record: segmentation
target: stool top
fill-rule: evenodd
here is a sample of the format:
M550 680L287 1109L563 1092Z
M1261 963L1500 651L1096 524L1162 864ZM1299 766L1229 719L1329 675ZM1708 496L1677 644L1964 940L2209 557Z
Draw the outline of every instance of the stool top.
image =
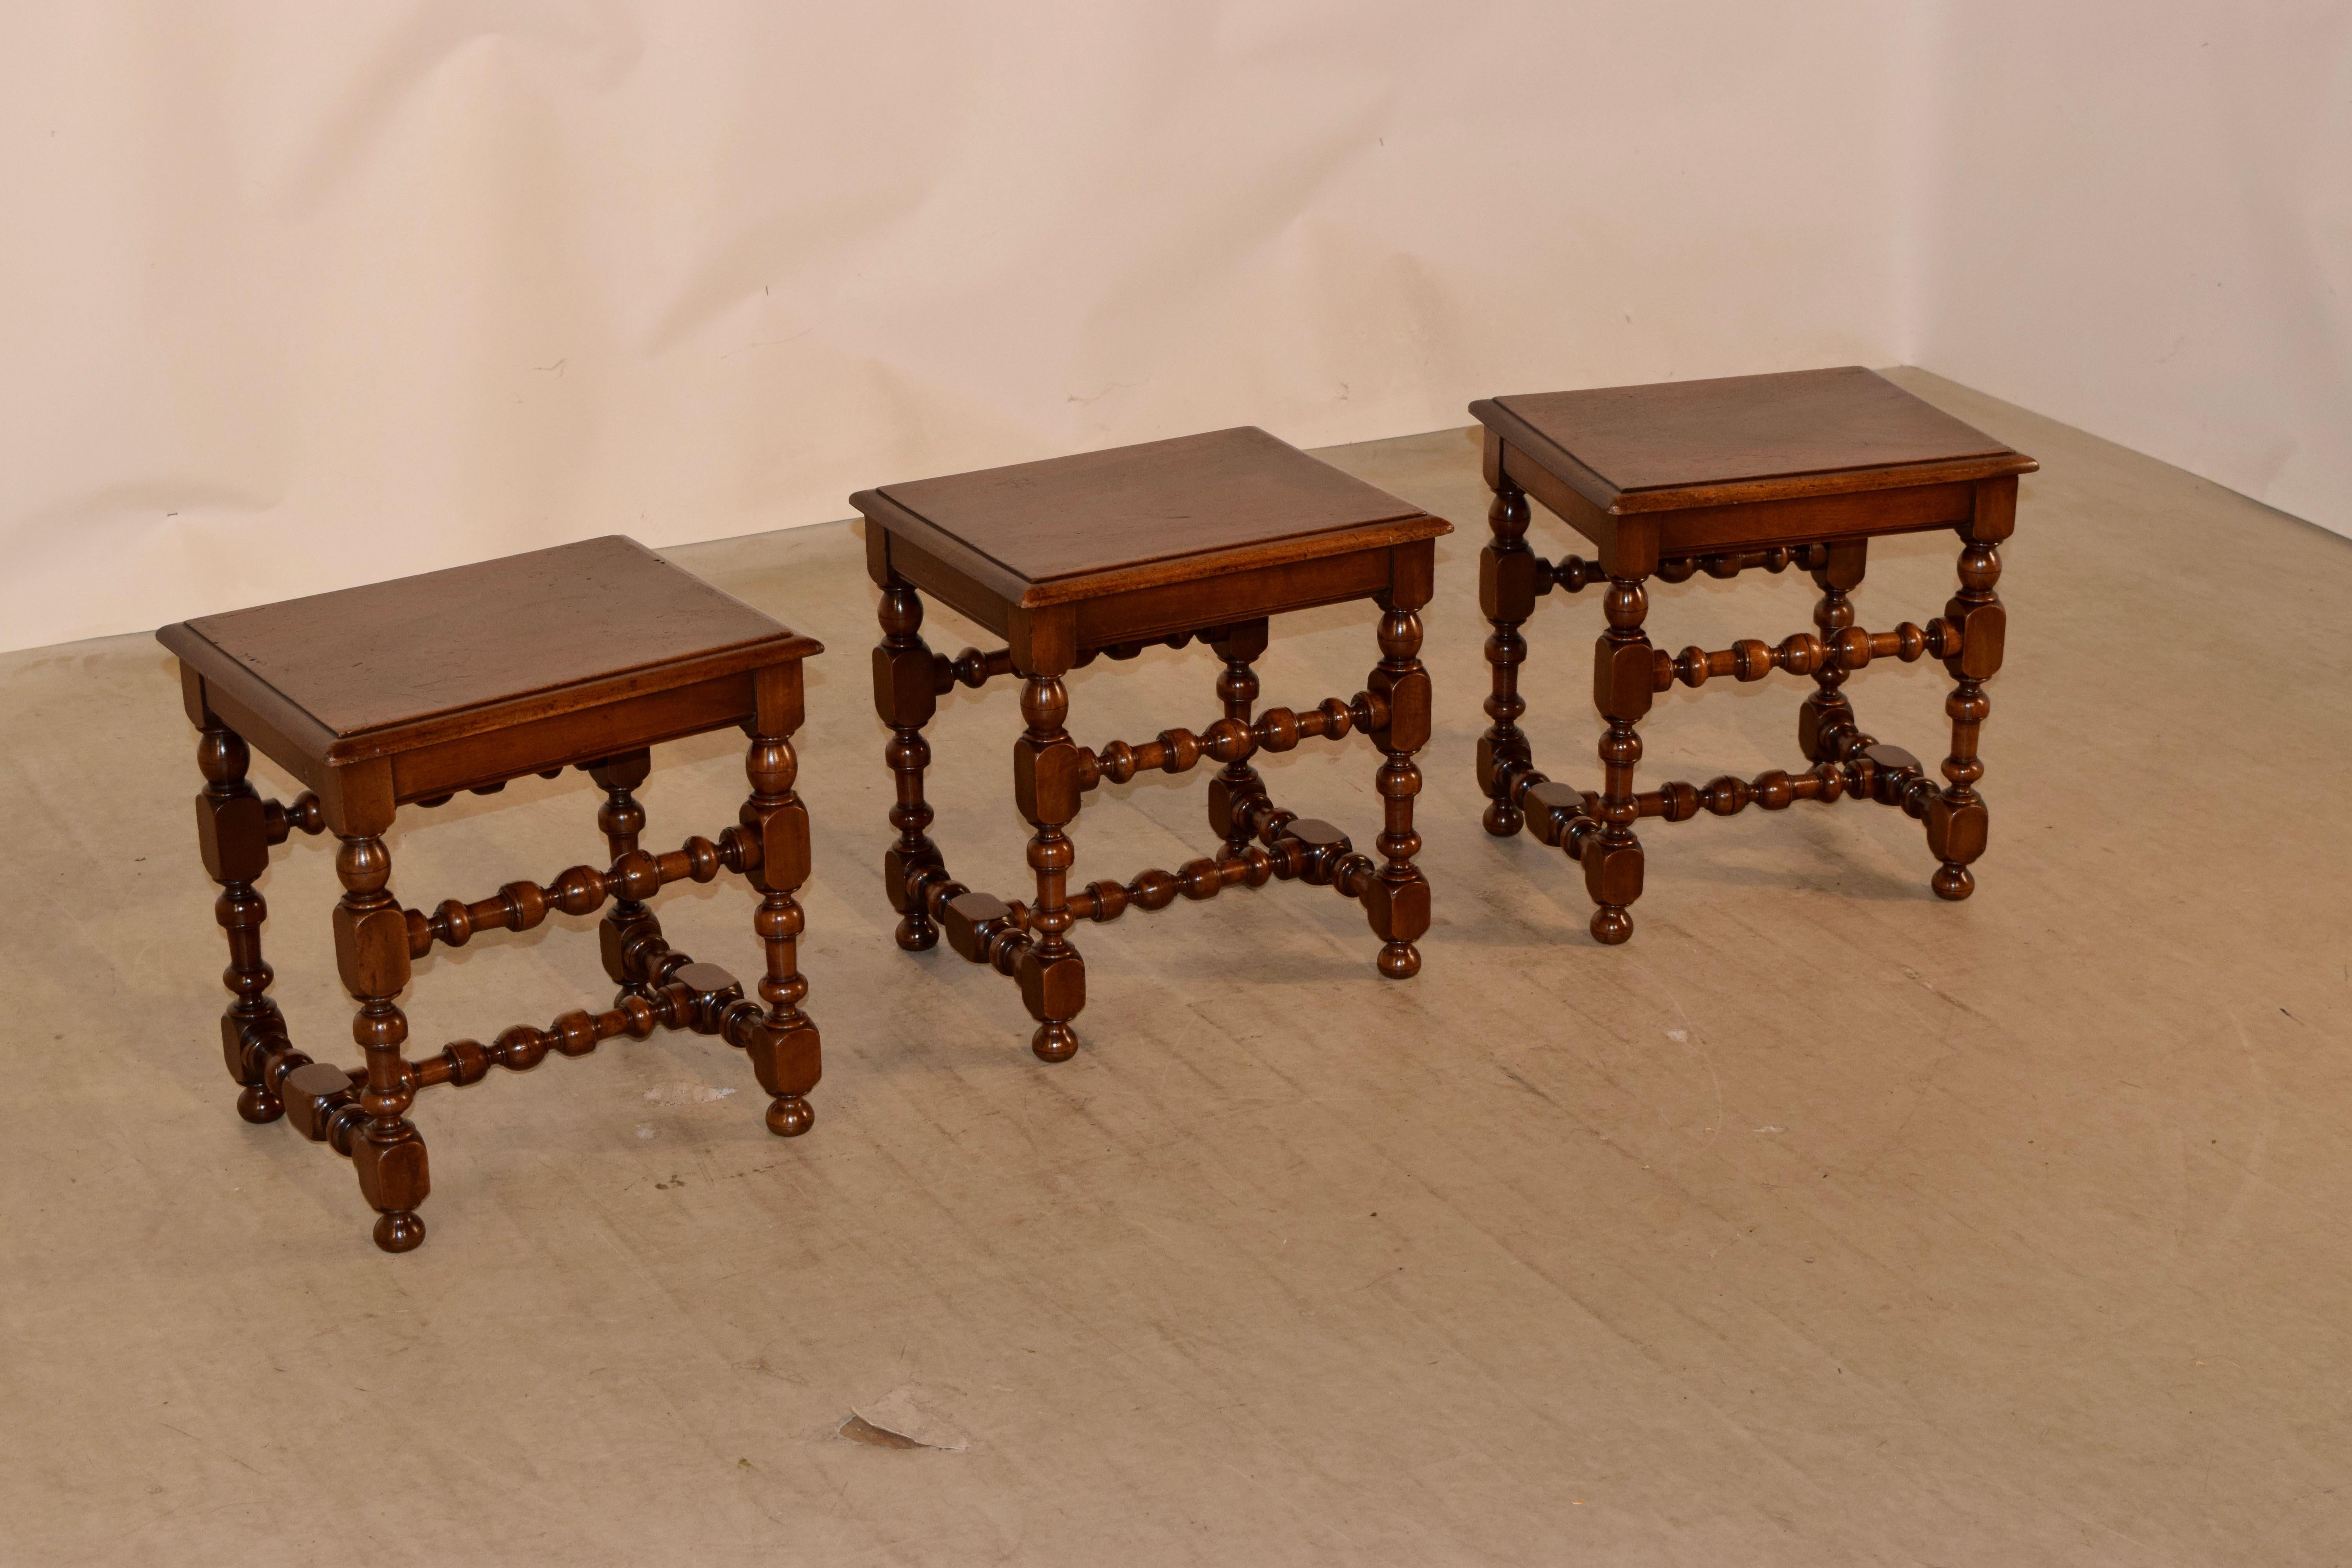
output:
M1238 428L879 488L850 498L870 523L929 551L1013 604L1034 607L1255 566L1343 553L1449 533L1452 525L1307 455L1255 427Z
M157 639L202 677L264 714L298 715L308 722L285 725L289 736L338 761L392 750L429 721L436 736L451 729L450 716L496 706L502 722L513 722L806 657L822 647L624 536L608 537L195 619L160 629Z
M2035 470L2035 461L1936 408L1864 367L1833 369L1497 397L1469 405L1482 424L1606 511L1625 513L1982 479Z

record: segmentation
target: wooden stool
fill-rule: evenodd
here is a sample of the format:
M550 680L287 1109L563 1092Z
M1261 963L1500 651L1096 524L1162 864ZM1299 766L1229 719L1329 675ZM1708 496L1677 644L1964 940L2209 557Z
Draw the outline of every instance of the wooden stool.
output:
M787 1137L807 1130L820 1065L818 1033L799 1006L808 988L794 968L810 836L789 738L803 720L801 660L822 648L623 537L609 538L191 621L157 633L180 663L186 710L201 731L197 827L205 867L224 889L215 907L231 952L221 1037L241 1116L258 1124L282 1116L353 1161L382 1249L408 1251L425 1237L416 1209L429 1190L425 1146L404 1114L420 1087L478 1082L492 1065L523 1071L552 1051L583 1056L611 1037L686 1026L746 1049L769 1094L768 1127ZM391 860L383 837L399 805L441 805L460 789L489 795L526 773L553 778L568 764L585 770L608 795L597 816L614 858L609 868L573 867L545 885L514 881L481 901L404 910L387 889ZM424 1061L403 1056L408 1024L397 1002L415 960L487 930L530 930L552 910L585 915L617 899L600 927L604 969L620 989L613 1010L568 1012L544 1029L518 1025L485 1045L460 1039ZM366 1054L363 1069L318 1063L290 1044L259 948L266 904L253 885L292 830L334 833L343 895L332 917L341 978L359 1004L352 1034ZM637 847L646 815L632 795L649 773L648 745L732 725L748 731L751 793L737 826L659 855ZM765 945L764 1009L725 971L669 949L646 900L672 880L710 881L721 868L743 873L762 896L752 927ZM310 787L289 804L262 800L247 779L248 742Z
M1419 609L1430 597L1434 539L1452 526L1250 427L864 491L851 499L864 517L870 574L882 591L874 686L898 792L884 872L903 950L932 948L942 925L961 955L1016 977L1036 1028L1032 1049L1048 1062L1068 1058L1077 1043L1070 1023L1085 1004L1084 964L1066 934L1077 919L1099 921L1277 878L1331 887L1362 904L1382 944L1378 969L1393 979L1413 975L1429 915L1412 813L1421 777L1412 757L1430 735L1429 681L1419 658ZM922 793L929 750L921 733L942 693L1018 671L1026 731L1013 747L1013 792L1020 813L1035 829L1026 858L1036 874L1034 905L1000 900L951 879L925 829L934 818ZM1075 851L1066 832L1087 791L1150 769L1181 773L1206 757L1224 764L1209 786L1208 824L1221 848L1180 868L1066 890ZM1225 660L1217 689L1224 713L1200 732L1173 728L1141 744L1078 748L1066 733L1065 673L1102 655L1130 659L1147 645L1181 646L1198 637ZM1270 615L1360 599L1379 604L1381 660L1353 701L1252 714L1260 686L1251 666L1266 647ZM1387 805L1377 865L1333 826L1274 808L1250 758L1361 729L1385 754L1376 784ZM928 592L1009 641L998 651L935 656L920 637L921 591Z
M1481 604L1495 630L1486 647L1494 683L1477 759L1488 833L1508 837L1530 822L1539 838L1580 860L1596 910L1590 929L1605 944L1627 941L1644 869L1635 820L1732 815L1752 803L1778 811L1794 801L1867 797L1924 819L1940 898L1967 898L1988 831L1977 739L1989 710L1983 684L2001 665L2005 614L1993 589L2000 570L1996 546L2012 532L2018 478L2039 465L1858 366L1839 369L1479 400L1469 406L1482 424L1493 540L1481 553ZM1799 718L1798 742L1811 769L1633 790L1641 720L1657 692L1724 676L1752 681L1777 668L1814 679ZM1527 648L1518 628L1555 585L1573 593L1606 576L1606 629L1596 647L1594 700L1606 724L1598 795L1551 783L1531 765L1516 679ZM1813 616L1819 633L1668 656L1643 633L1647 577L1678 584L1700 570L1721 579L1760 566L1776 573L1803 566L1824 592ZM1939 658L1957 682L1945 708L1953 725L1939 792L1912 755L1861 731L1842 685L1874 658ZM1855 626L1849 594L1862 580L1870 537L1948 528L1960 533L1959 591L1931 623L1872 634ZM1599 546L1599 560L1541 560L1525 543L1530 494Z

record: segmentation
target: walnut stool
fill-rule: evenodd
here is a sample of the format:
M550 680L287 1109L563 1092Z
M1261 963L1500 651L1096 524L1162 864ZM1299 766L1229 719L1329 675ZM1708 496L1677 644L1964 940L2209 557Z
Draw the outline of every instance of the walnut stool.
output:
M522 1071L554 1052L582 1056L614 1036L686 1026L744 1048L770 1095L767 1126L782 1136L806 1131L820 1064L818 1034L799 1005L808 987L794 970L810 836L789 738L803 719L802 660L821 647L618 536L177 624L157 635L179 660L187 712L202 731L196 819L205 867L224 889L215 907L231 951L222 1045L247 1121L291 1118L306 1135L352 1158L384 1251L413 1249L425 1234L416 1210L429 1190L425 1146L405 1114L419 1088L478 1082L492 1065ZM545 886L519 880L479 901L404 910L387 889L391 861L383 837L402 804L445 805L458 789L490 795L527 773L554 778L567 764L586 771L608 796L597 816L613 857L610 868L573 867ZM488 930L531 930L552 910L584 916L614 900L600 928L604 966L620 990L611 1011L565 1013L545 1029L518 1025L485 1045L463 1039L420 1061L403 1055L408 1026L397 1001L416 960ZM334 833L343 895L332 916L338 969L359 1005L353 1026L364 1068L318 1062L290 1044L259 949L266 904L254 885L292 830ZM659 855L637 847L645 814L632 795L649 772L648 746L733 725L748 731L751 794L735 827ZM725 971L669 948L646 900L669 881L710 881L722 867L744 874L762 897L751 924L766 948L761 1006ZM289 804L263 800L247 779L249 743L310 787Z
M904 950L932 948L942 926L961 956L1014 976L1037 1026L1032 1049L1048 1062L1068 1058L1077 1043L1070 1024L1085 1002L1083 960L1066 934L1076 920L1111 921L1131 907L1150 910L1278 878L1332 887L1367 910L1384 976L1412 976L1430 915L1412 815L1431 717L1417 611L1430 597L1434 539L1452 526L1250 427L862 491L851 500L866 519L869 573L882 590L874 684L898 790L884 878ZM1027 730L1013 744L1013 795L1034 831L1026 859L1036 874L1034 904L1000 900L951 879L925 829L934 818L922 793L929 752L922 732L942 693L1017 671ZM1074 853L1066 830L1088 791L1150 768L1182 773L1207 757L1223 764L1208 789L1208 825L1221 847L1180 868L1067 890ZM1148 645L1181 647L1198 637L1223 657L1222 716L1199 732L1173 728L1145 742L1082 749L1066 732L1065 673L1102 655L1130 659ZM1379 604L1381 660L1354 700L1252 714L1271 615L1360 599ZM1376 783L1386 806L1378 864L1334 827L1272 806L1251 757L1363 730L1385 755ZM1003 649L936 656L919 637L925 592L1007 638Z
M1989 709L1983 684L2001 665L2004 627L1997 545L2013 531L2018 478L2038 464L1858 366L1831 370L1496 398L1469 405L1482 424L1493 540L1481 552L1481 603L1495 630L1486 647L1494 682L1477 761L1488 833L1509 837L1526 825L1582 863L1598 942L1627 941L1644 869L1635 821L1784 808L1793 801L1867 797L1924 820L1940 898L1966 899L1988 835L1977 740ZM1696 689L1713 676L1755 681L1776 668L1813 679L1797 729L1810 770L1633 790L1641 718L1676 679ZM1593 693L1607 731L1600 743L1603 786L1596 795L1553 783L1532 768L1516 681L1527 648L1518 628L1555 585L1573 593L1606 576L1606 629L1597 644ZM1822 590L1811 633L1670 656L1645 638L1646 578L1681 583L1700 570L1721 579L1759 566L1777 573L1803 566ZM1956 684L1945 707L1953 726L1939 791L1912 755L1861 731L1843 684L1874 658L1941 658ZM1959 590L1929 624L1873 633L1855 626L1849 594L1862 580L1871 537L1949 528L1960 534ZM1599 546L1599 560L1543 561L1525 542L1530 495Z

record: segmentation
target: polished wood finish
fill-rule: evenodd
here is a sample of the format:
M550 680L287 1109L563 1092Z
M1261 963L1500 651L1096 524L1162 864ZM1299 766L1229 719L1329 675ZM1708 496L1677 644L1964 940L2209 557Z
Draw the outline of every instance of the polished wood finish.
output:
M198 842L230 951L222 1047L246 1121L291 1119L305 1134L352 1158L384 1251L411 1250L425 1235L417 1211L430 1187L425 1145L407 1115L419 1089L476 1082L494 1065L526 1070L549 1054L584 1055L604 1039L673 1026L715 1035L745 1050L771 1099L767 1125L784 1136L807 1130L821 1058L795 958L810 837L790 740L803 720L801 661L821 647L618 537L178 624L157 636L179 658L185 707L199 733ZM587 772L604 794L597 816L610 860L426 910L403 907L392 892L387 832L401 804L438 806L461 788L489 795L526 773L554 777L569 766ZM565 1014L546 1029L518 1025L487 1046L461 1039L422 1059L409 1057L402 996L415 962L488 931L530 931L553 911L586 916L609 905L599 929L604 967L619 990L612 1010ZM268 849L297 832L334 835L342 895L332 916L339 973L357 1005L352 1030L365 1064L353 1070L317 1062L292 1045L259 950ZM646 816L635 794L650 774L649 745L733 724L747 733L749 796L734 826L660 853L639 847ZM762 896L752 922L766 959L756 1002L724 971L669 948L647 900L673 880L710 881L722 868L742 874ZM262 799L247 778L251 744L310 787L288 805Z
M1175 584L1220 574L1234 567L1355 553L1375 536L1389 543L1426 536L1427 517L1416 508L1316 460L1255 426L1239 428L880 488L852 498L862 512L1024 608L1099 597L1128 587Z
M260 719L274 720L309 772L398 752L406 760L449 742L625 705L631 697L650 693L672 699L691 684L736 677L744 690L751 672L815 645L620 535L211 616L164 628L158 638L194 671L233 692ZM437 792L427 789L400 794L403 803ZM457 779L444 789L483 782Z
M1429 737L1430 702L1417 612L1430 598L1434 540L1451 526L1251 428L859 492L882 636L873 659L877 710L892 734L884 754L896 784L884 877L902 949L929 950L944 931L956 952L1013 977L1037 1026L1031 1047L1045 1061L1066 1060L1077 1047L1072 1022L1085 1005L1085 962L1068 935L1075 925L1284 879L1332 887L1361 906L1381 944L1377 969L1393 979L1416 973L1430 910L1412 810L1421 782L1414 756ZM1013 745L1013 800L1032 829L1033 901L1003 900L952 879L933 840L923 778L932 756L923 734L940 694L1017 674L1024 728ZM1208 810L1215 855L1122 881L1072 885L1076 854L1069 830L1089 792L1147 770L1185 773L1207 759L1223 764L1209 782ZM1081 747L1068 732L1067 672L1105 656L1118 661L1199 638L1218 653L1220 716L1200 731L1174 728L1141 742ZM1270 618L1283 612L1366 598L1380 606L1380 660L1352 702L1330 698L1311 710L1255 709ZM1385 807L1378 859L1358 853L1338 829L1274 807L1254 757L1362 731L1384 754L1375 783ZM926 594L1007 638L1005 648L936 655L920 637Z
M1605 944L1628 940L1645 871L1636 821L1784 807L1797 800L1872 799L1923 820L1938 867L1930 886L1948 900L1968 897L1988 834L1976 747L1989 708L1983 685L2000 665L2005 618L1996 593L1999 543L2013 531L2018 477L2038 465L1858 366L1831 370L1496 398L1470 405L1485 427L1484 470L1493 495L1479 582L1492 682L1476 761L1488 833L1507 837L1526 826L1580 861L1596 910L1590 929ZM1758 680L1778 670L1810 678L1814 687L1801 707L1798 742L1811 771L1635 789L1641 723L1657 692L1717 678ZM1595 650L1594 700L1602 721L1601 789L1586 794L1552 782L1534 769L1521 719L1522 627L1542 595L1601 585L1605 626ZM1811 633L1669 656L1647 637L1648 581L1807 570L1822 591ZM1911 755L1861 731L1843 685L1874 658L1939 658L1957 683L1947 705L1953 734L1939 791ZM1934 621L1874 633L1855 626L1852 593L1863 580L1871 537L1947 527L1961 536L1960 590ZM1545 561L1526 542L1532 497L1595 543L1599 558Z
M1679 511L1732 500L1743 502L1882 488L1878 476L1906 469L1906 484L1976 479L2019 472L2019 454L1862 367L1856 367L1498 397L1484 405L1498 416L1495 427L1605 511Z

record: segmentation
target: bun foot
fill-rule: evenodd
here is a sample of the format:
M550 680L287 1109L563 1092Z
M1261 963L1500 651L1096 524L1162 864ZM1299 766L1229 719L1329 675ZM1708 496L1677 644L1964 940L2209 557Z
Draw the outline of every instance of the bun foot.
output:
M798 1136L808 1131L814 1122L814 1109L803 1096L784 1095L773 1098L765 1116L766 1124L772 1134L783 1137Z
M1525 824L1525 816L1520 807L1497 800L1490 800L1482 818L1482 826L1489 835L1499 837L1514 837L1520 832Z
M1624 908L1614 906L1602 906L1594 912L1590 924L1591 933L1596 942L1604 945L1617 945L1627 942L1633 933L1633 925L1629 913Z
M241 1118L249 1123L264 1125L283 1117L285 1108L280 1099L260 1085L249 1085L243 1089L236 1101L236 1110Z
M1931 878L1931 888L1937 897L1949 901L1957 901L1967 899L1972 893L1975 884L1973 875L1966 866L1947 861Z
M1378 971L1386 978L1400 980L1412 978L1421 971L1422 960L1416 948L1411 942L1392 942L1383 945L1377 961Z
M907 916L899 921L895 931L895 940L899 949L909 952L928 951L937 946L940 935L938 925L928 920L918 921L914 916Z
M1062 1062L1075 1055L1078 1043L1074 1029L1066 1022L1045 1022L1033 1035L1032 1050L1040 1059L1048 1062Z
M420 1216L412 1210L381 1213L373 1229L373 1238L378 1247L384 1252L397 1254L414 1250L425 1237L425 1227Z

